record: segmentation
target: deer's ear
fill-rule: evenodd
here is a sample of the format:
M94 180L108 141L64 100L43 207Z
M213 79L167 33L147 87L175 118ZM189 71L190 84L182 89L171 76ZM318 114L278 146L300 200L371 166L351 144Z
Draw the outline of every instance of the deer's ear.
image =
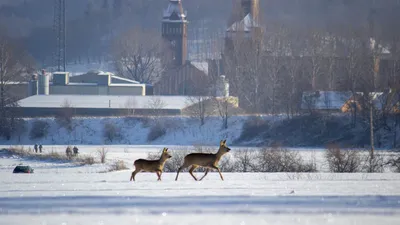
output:
M167 151L166 150L165 146L163 149L163 152Z
M223 144L226 144L226 140L225 141L224 139Z
M168 151L168 148L165 148L165 151Z

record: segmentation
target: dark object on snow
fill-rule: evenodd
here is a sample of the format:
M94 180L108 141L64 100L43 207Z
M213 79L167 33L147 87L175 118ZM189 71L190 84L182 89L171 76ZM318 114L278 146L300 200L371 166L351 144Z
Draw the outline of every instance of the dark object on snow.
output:
M70 146L68 146L66 150L66 154L69 160L70 159L72 158L72 151Z
M30 166L16 166L13 171L13 173L32 173L34 172L34 168L33 170Z
M74 145L73 152L75 156L78 154L79 149L75 146Z

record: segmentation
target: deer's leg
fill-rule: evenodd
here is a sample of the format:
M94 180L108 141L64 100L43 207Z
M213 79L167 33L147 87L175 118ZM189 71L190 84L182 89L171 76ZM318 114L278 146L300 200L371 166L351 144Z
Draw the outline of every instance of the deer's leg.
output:
M192 177L197 181L197 178L193 175L193 171L199 166L194 165L190 168L189 172Z
M213 166L213 169L219 170L218 171L222 181L223 180L224 180L219 167L215 166Z
M156 181L161 181L161 177L162 171L156 171L158 178L158 180Z
M132 180L135 181L135 175L140 172L140 169L137 169L133 172L132 173L130 180L131 182Z
M175 181L177 181L179 173L185 168L189 166L185 164L183 165L178 169Z
M208 173L210 169L208 168L207 168L204 175L200 180L201 181Z

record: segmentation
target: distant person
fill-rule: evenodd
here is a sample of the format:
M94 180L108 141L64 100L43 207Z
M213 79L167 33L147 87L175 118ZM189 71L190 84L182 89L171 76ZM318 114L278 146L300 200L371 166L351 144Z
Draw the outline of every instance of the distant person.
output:
M77 155L79 150L77 150L79 149L75 146L74 145L73 152L75 156Z
M72 151L70 146L68 146L66 150L66 154L69 159L72 157Z
M34 147L35 152L37 153L38 151L38 146L39 145L35 144Z
M42 152L43 147L41 143L39 146L39 152L42 153Z

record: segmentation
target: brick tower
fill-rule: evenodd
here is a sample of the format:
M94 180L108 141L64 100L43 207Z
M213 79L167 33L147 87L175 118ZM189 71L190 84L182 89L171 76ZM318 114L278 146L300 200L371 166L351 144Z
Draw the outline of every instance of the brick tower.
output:
M162 28L162 36L168 45L169 49L170 49L173 65L177 67L182 66L186 62L187 58L187 26L188 22L186 18L186 13L183 9L181 0L169 0L169 4L167 8L163 11Z

